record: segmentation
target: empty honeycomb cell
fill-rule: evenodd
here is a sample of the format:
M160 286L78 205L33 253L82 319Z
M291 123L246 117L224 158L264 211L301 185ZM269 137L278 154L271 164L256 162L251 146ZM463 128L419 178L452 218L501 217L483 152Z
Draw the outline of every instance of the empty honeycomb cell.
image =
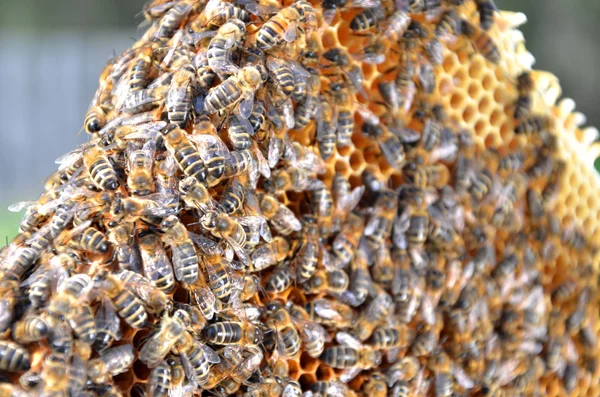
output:
M289 375L291 377L297 380L303 372L304 373L310 373L315 371L309 371L302 368L298 361L299 360L287 360Z
M322 44L325 50L329 49L334 48L338 45L337 35L335 30L330 28L325 31L322 37Z
M450 102L450 106L454 109L456 110L460 110L464 108L465 104L465 96L461 93L455 93L451 98Z
M458 66L459 68L458 61L456 54L452 53L450 53L445 57L443 62L442 65L444 71L449 74L453 74L455 71Z
M500 127L499 133L503 140L510 142L515 142L515 146L518 145L518 141L519 141L518 137L510 141L508 140L514 136L514 128L509 121L505 121Z
M479 113L484 115L490 113L493 106L492 100L486 95L485 95L480 99L478 107Z
M483 88L487 91L493 91L496 85L496 80L493 74L489 73L483 77L483 78L481 82Z
M509 101L507 98L507 94L504 88L500 87L497 87L494 91L494 99L496 102L500 104L509 103Z
M344 159L341 159L335 162L335 169L336 173L339 173L347 177L350 171L348 166L348 162Z
M123 390L127 390L133 383L135 378L132 370L131 369L124 372L113 377L115 384Z
M485 66L481 59L474 59L470 66L469 67L469 75L474 81L478 81L482 78L484 71Z
M319 364L319 360L308 355L309 354L305 352L301 354L300 361L300 365L303 371L307 373L315 373Z
M490 134L485 137L484 142L485 147L489 149L496 149L501 143L500 139L495 135L494 134Z
M479 99L481 92L482 92L480 84L476 82L472 82L468 87L468 95L473 99Z
M353 145L349 145L344 147L339 147L337 148L339 156L345 158L345 159L348 158L353 151L355 149L351 146ZM348 161L346 160L345 160L343 161Z
M462 117L463 121L467 124L470 124L474 122L475 118L476 116L477 118L477 112L475 108L476 107L471 104L468 104L463 112Z
M299 381L305 390L306 390L310 389L310 385L316 383L318 379L316 374L312 373L304 373L300 376Z
M474 127L474 131L477 136L483 136L487 135L487 123L484 121L486 120L481 120L477 122Z
M146 365L139 360L137 360L134 364L133 369L135 376L138 380L145 380L149 377L149 373L150 371Z
M503 123L505 119L505 113L497 109L492 112L492 113L489 120L491 124L495 127L500 127L502 123Z

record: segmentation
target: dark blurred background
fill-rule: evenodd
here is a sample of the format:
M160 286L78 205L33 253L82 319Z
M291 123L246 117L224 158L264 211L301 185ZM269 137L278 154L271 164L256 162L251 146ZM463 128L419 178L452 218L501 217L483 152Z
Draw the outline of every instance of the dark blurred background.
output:
M42 182L56 167L54 160L86 139L86 134L80 131L83 118L96 88L98 76L109 58L128 48L141 33L136 26L143 20L138 14L146 0L0 0L0 247L17 233L16 223L23 213L15 214L7 211L7 205L17 201L37 199L42 189ZM564 95L575 99L579 110L586 114L590 125L600 126L600 113L596 112L597 93L600 88L598 68L600 60L600 3L596 0L495 0L500 9L525 12L529 21L522 29L527 41L527 47L537 60L534 68L551 71L560 78Z

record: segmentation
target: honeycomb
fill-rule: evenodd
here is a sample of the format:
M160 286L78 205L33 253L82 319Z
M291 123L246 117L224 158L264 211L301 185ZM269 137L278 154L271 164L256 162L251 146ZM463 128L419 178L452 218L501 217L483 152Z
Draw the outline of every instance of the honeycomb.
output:
M571 99L562 99L559 81L550 73L532 70L534 57L527 52L519 26L526 22L524 14L497 11L491 0L306 2L154 0L143 9L150 26L138 43L107 65L84 125L91 141L60 158L40 200L13 205L12 210L27 208L18 237L0 253L0 395L147 396L185 395L310 396L495 395L598 396L598 241L598 177L592 163L600 156L597 129L588 127ZM522 102L527 104L524 116L514 114ZM299 122L311 99L315 108ZM525 76L531 79L530 88L522 88ZM248 110L250 92L255 105Z

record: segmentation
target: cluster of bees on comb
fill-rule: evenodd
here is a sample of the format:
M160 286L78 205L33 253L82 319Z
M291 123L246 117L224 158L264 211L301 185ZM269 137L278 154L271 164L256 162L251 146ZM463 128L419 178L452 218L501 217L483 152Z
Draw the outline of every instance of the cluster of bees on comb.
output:
M552 112L536 105L540 91L532 70L511 74L499 40L499 14L492 0L326 0L322 2L253 0L153 0L143 10L149 29L133 47L107 63L83 126L90 140L60 159L39 200L11 205L11 210L26 210L18 236L0 252L0 396L299 396L509 396L590 395L598 377L596 245L574 221L566 224L554 211L566 163L558 157L561 131ZM439 78L456 57L489 69L517 94L506 107L513 140L499 146L480 141L465 112L457 117L455 99L461 81Z

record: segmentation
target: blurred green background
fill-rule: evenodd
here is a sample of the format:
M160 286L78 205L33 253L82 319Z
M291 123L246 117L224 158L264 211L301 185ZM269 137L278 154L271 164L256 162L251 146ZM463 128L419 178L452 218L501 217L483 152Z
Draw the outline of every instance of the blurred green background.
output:
M8 213L7 206L16 201L36 199L41 191L41 181L55 169L54 159L73 148L76 142L85 141L85 134L77 135L85 112L95 90L98 76L105 63L112 55L124 51L140 34L136 27L142 19L138 14L146 0L1 0L0 6L0 143L0 246L16 234L18 221L22 214ZM499 8L524 12L528 17L528 23L522 28L529 50L536 58L535 68L550 71L559 77L563 90L563 95L575 99L579 110L588 116L588 124L600 126L600 115L596 110L600 75L597 71L600 59L600 2L596 0L495 0Z

